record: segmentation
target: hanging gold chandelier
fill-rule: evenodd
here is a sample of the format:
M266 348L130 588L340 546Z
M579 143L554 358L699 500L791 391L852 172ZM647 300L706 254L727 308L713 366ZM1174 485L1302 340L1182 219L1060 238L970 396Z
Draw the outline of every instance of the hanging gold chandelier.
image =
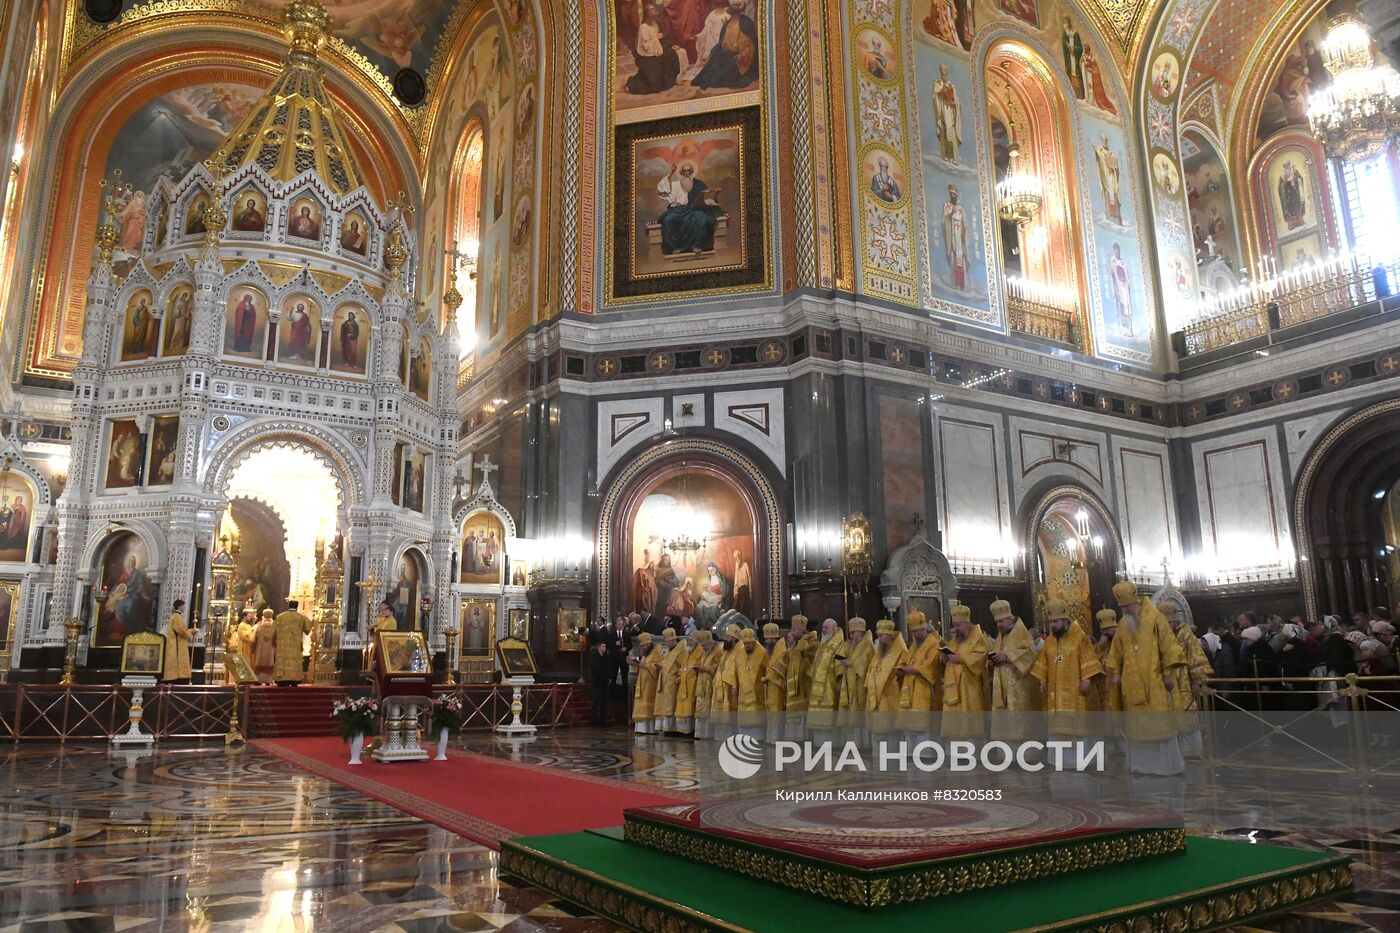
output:
M1372 53L1372 39L1360 17L1347 12L1332 19L1322 46L1324 64L1331 78L1330 85L1311 94L1308 114L1313 134L1329 157L1350 162L1362 161L1374 155L1400 134L1400 77L1393 68L1376 62Z
M1020 226L1030 225L1038 214L1044 202L1043 183L1039 177L1031 173L1022 171L1019 167L1020 148L1018 143L1013 141L1008 150L1009 162L1007 174L995 187L998 209L1001 217Z

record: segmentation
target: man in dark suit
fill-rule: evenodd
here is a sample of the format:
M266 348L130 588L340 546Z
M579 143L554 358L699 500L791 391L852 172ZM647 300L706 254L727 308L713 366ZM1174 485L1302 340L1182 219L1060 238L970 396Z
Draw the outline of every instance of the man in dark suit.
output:
M652 634L654 639L662 637L665 627L664 621L659 617L655 616L652 612L647 611L642 614L640 621L640 631L646 632Z
M599 639L589 650L588 663L590 687L592 704L589 724L596 726L608 726L609 689L615 669L607 640Z

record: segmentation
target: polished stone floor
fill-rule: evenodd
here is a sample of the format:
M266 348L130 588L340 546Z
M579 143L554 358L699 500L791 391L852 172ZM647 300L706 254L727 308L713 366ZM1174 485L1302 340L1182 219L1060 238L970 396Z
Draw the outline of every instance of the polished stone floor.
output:
M498 878L494 852L251 749L229 752L220 746L163 747L150 756L128 759L93 745L11 747L0 760L0 932L233 930L284 931L558 931L562 933L613 929L539 890L513 885ZM1192 812L1209 814L1192 829L1336 849L1355 858L1358 892L1342 902L1318 905L1261 927L1279 933L1342 933L1367 930L1400 931L1400 806L1357 809L1358 795L1332 778L1310 781L1291 775L1266 777L1249 787L1195 786L1191 795L1220 798ZM474 751L675 790L697 790L696 749L686 741L650 738L638 744L623 730L574 729L541 736L528 744L505 744L480 734L461 743Z

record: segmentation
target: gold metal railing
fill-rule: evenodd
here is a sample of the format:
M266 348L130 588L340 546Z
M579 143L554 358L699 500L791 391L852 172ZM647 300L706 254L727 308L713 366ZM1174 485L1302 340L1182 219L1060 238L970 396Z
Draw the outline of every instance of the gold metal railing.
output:
M1006 300L1010 324L1013 330L1077 347L1076 311L1014 295L1008 295Z
M1187 355L1193 355L1247 340L1267 333L1276 327L1280 329L1315 320L1362 304L1376 297L1371 269L1349 266L1343 271L1319 281L1293 284L1273 294L1262 294L1256 301L1196 321L1183 328ZM1276 308L1277 318L1276 325L1270 325L1270 307Z

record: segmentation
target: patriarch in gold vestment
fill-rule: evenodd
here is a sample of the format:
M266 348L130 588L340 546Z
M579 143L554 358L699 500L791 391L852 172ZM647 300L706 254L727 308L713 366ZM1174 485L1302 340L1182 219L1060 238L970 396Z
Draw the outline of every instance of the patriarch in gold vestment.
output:
M733 658L725 669L723 683L729 693L732 705L737 712L738 730L760 738L766 705L764 690L767 665L767 652L759 643L753 629L744 628L739 636L739 645L733 652Z
M1133 581L1121 581L1112 589L1123 616L1109 651L1106 667L1110 677L1121 689L1123 709L1123 730L1128 741L1128 763L1130 771L1144 774L1169 775L1184 772L1184 762L1177 736L1176 717L1172 715L1171 694L1178 678L1186 676L1184 656L1166 620L1147 598L1140 595Z
M877 733L887 733L895 729L895 716L899 708L901 693L901 678L900 671L908 661L909 651L904 639L892 620L882 619L876 623L875 651L866 676L867 706L870 727Z
M840 706L843 715L838 717L838 722L849 727L860 727L864 725L867 700L865 681L874 653L874 642L867 628L866 620L860 617L852 617L847 624L847 642L844 659L838 662L842 667L841 701Z
M299 683L304 677L303 656L303 638L311 632L312 620L299 612L297 600L289 600L287 610L279 614L274 620L275 640L275 666L274 679L280 683Z
M680 685L681 665L687 653L679 648L676 629L667 627L662 633L662 644L658 651L661 657L658 673L656 698L653 713L653 730L658 733L674 731L676 727L675 714Z
M980 627L973 624L970 606L959 605L952 608L951 637L943 654L944 667L940 734L946 738L971 738L983 735L986 704L986 680L989 649L988 640Z
M913 643L906 663L900 671L902 676L899 723L901 729L920 734L927 734L932 728L934 713L941 709L943 684L942 638L934 631L926 615L917 609L908 613L907 622Z
M681 666L675 712L676 731L684 735L691 735L695 733L697 711L700 705L702 682L700 674L707 646L712 645L711 634L708 630L702 630L687 636L679 650L683 656L679 662ZM704 700L708 705L710 684L705 677L704 690Z
M643 632L637 636L639 651L636 656L628 658L627 663L635 669L636 677L633 700L632 719L636 733L644 735L652 734L654 727L655 703L658 687L661 659L653 642L651 633Z
M763 624L763 644L768 656L764 682L764 704L768 714L765 725L765 735L768 742L775 742L783 737L784 723L780 714L785 708L787 685L786 681L788 640L782 635L779 625L773 621Z
M835 728L840 704L843 666L840 662L845 658L846 646L845 636L835 619L828 618L823 623L820 635L820 643L813 657L811 666L812 684L807 717L808 725L814 730L831 730Z
M1178 728L1183 754L1187 757L1200 757L1202 752L1201 715L1208 678L1213 675L1213 668L1191 626L1187 624L1180 608L1175 601L1167 600L1158 609L1167 621L1181 650L1185 665L1186 676L1176 678L1171 696L1173 709L1180 713Z
M1048 720L1049 733L1053 736L1081 737L1093 734L1088 715L1095 703L1096 683L1104 678L1103 668L1092 643L1081 625L1070 622L1068 606L1060 599L1049 599L1044 606L1050 630L1032 668L1031 674L1039 683Z
M721 643L709 657L705 665L713 671L709 723L709 737L722 742L733 731L736 711L725 683L729 666L733 663L742 626L738 622L722 623L719 628Z
M791 626L785 637L785 687L784 716L786 736L791 739L802 739L805 727L805 720L809 705L812 686L811 662L818 645L816 632L808 630L809 621L805 615L797 614L792 617Z

